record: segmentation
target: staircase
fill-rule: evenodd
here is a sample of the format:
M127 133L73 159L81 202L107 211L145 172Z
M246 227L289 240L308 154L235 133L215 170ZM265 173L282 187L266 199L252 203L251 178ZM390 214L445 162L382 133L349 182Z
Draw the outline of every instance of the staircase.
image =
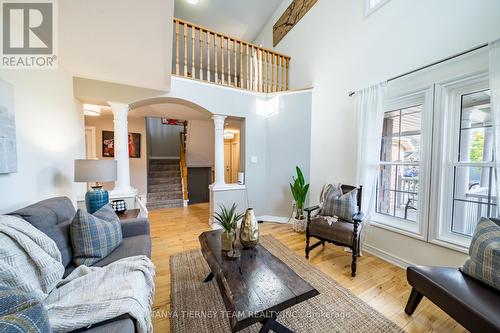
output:
M179 207L183 207L183 201L182 182L180 166L180 159L149 159L148 178L148 183L147 206L148 210L152 210L162 208Z

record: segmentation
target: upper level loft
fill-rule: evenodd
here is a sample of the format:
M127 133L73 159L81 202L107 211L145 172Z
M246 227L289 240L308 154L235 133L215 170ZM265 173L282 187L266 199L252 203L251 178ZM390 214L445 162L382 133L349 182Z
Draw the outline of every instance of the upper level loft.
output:
M173 62L172 69L173 75L257 92L269 93L289 90L289 75L290 57L261 47L197 25L174 17Z

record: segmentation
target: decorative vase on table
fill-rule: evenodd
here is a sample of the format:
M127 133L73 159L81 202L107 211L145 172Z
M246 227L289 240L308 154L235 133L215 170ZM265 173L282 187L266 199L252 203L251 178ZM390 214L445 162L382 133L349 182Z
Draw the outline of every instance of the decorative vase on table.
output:
M253 208L248 208L242 220L240 228L240 242L244 248L254 248L258 244L259 238L259 233L258 222L254 214Z

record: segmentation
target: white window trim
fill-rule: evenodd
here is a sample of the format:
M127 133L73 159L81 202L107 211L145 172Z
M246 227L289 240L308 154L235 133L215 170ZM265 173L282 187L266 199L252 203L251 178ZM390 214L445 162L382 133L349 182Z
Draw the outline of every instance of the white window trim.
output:
M390 1L391 0L383 0L379 3L376 5L372 7L370 5L370 0L365 0L365 18L367 17L382 7Z
M434 133L442 133L434 136L433 153L432 159L433 163L430 205L429 242L438 245L462 252L467 254L471 238L451 232L451 214L453 202L453 189L454 175L450 170L459 163L457 151L459 139L460 115L461 97L464 94L489 88L488 73L479 73L452 81L436 84L435 103L440 112L435 112L434 119ZM485 165L494 163L484 163Z
M411 222L401 218L378 213L376 211L376 207L373 207L371 222L375 226L421 240L427 240L428 228L428 208L430 184L431 158L431 151L425 148L430 146L432 142L432 133L431 129L433 117L433 87L425 89L393 98L386 103L385 112L418 105L423 105L422 115L421 134L421 159L419 165L419 202L416 222Z

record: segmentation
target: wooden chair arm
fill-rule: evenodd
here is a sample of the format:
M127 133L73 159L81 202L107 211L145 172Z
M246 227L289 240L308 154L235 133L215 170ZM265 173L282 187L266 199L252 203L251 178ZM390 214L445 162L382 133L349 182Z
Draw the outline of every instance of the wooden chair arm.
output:
M359 212L355 214L354 214L352 218L353 222L359 223L358 224L363 222L365 216L364 213L360 212Z

